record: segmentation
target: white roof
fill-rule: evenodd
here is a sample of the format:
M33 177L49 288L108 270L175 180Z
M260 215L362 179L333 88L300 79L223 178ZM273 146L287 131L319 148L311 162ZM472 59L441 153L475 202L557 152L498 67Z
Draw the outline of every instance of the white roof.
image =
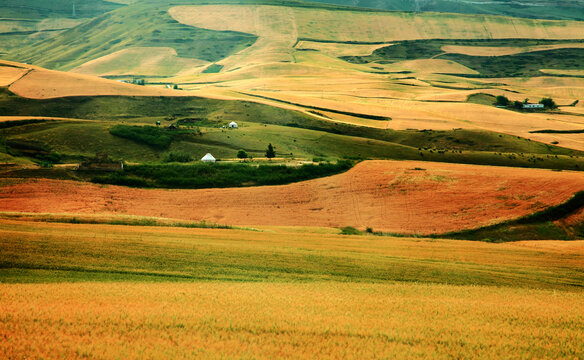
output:
M235 126L237 126L237 123L233 121L230 123L229 124L230 127Z
M217 160L209 153L208 153L200 160L202 161L213 162Z

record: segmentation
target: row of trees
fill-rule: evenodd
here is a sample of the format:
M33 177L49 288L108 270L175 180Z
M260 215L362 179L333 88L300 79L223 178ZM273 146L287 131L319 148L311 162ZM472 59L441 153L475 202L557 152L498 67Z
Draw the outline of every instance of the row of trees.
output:
M518 109L523 109L525 104L529 104L529 99L525 99L523 102L519 101L515 101L511 102L508 98L502 95L496 96L495 105L498 106L508 107ZM557 109L558 106L552 98L542 98L538 103L543 105L545 109L554 110L552 109Z
M266 152L265 153L265 157L269 159L273 158L277 155L276 154L275 150L272 144L270 143L267 148ZM245 150L241 149L240 149L237 154L237 157L240 159L245 159L249 157L249 156Z

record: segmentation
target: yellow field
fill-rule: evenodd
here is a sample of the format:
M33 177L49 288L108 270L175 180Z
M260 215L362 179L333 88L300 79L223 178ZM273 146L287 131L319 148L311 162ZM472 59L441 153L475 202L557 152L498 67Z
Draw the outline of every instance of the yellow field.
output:
M553 39L579 39L584 28L584 23L573 21L562 21L540 20L501 17L452 14L389 12L380 13L356 11L337 11L320 9L294 8L273 6L214 5L178 6L170 9L169 13L178 21L190 25L216 30L228 30L244 32L269 37L271 33L294 35L304 38L334 41L388 42L395 40L450 38L468 39L477 38L530 38ZM217 23L217 18L226 19ZM283 29L290 30L283 33Z
M555 75L565 75L580 76L584 76L584 70L568 70L548 69L541 69L542 72L546 74Z
M29 72L29 70L24 68L13 67L7 66L3 66L0 62L0 86L6 87L18 80Z
M173 48L157 47L136 47L122 50L86 63L71 71L75 73L97 75L103 76L114 75L140 74L154 76L173 76L180 75L185 72L190 73L194 71L198 72L205 68L208 62L194 59L179 58L176 52Z
M317 50L330 56L336 57L345 56L364 56L369 55L379 48L391 45L390 43L384 44L371 45L357 44L327 43L308 41L300 41L296 44L295 49L308 50Z
M169 10L170 15L181 23L209 29L239 31L258 35L258 41L252 46L219 62L226 67L218 74L187 74L171 79L176 82L197 83L183 86L188 90L229 96L228 90L292 102L297 104L392 117L392 122L369 124L366 120L345 115L326 113L333 121L396 129L435 129L470 128L504 132L550 143L559 140L560 145L582 150L584 145L577 137L561 134L532 135L530 131L543 129L574 130L582 128L581 117L517 113L474 104L464 104L468 95L479 92L507 96L513 100L529 98L534 101L551 96L560 104L569 104L584 97L584 80L577 78L537 78L527 81L520 79L467 79L442 74L477 74L474 70L454 62L436 59L402 61L390 64L353 64L340 60L339 56L367 54L384 45L344 44L338 41L389 43L396 40L443 38L481 39L514 38L565 39L582 38L584 22L563 22L483 16L425 13L417 14L393 12L382 13L265 6L206 5L202 6L177 6ZM502 55L530 51L582 46L582 44L556 44L516 48L498 48L459 46L445 46L444 51L476 55ZM280 107L284 104L252 97L247 98ZM460 102L455 104L443 101Z
M4 358L79 358L92 357L105 359L134 358L176 359L307 358L332 359L430 358L435 359L460 358L579 358L584 356L583 330L584 298L582 293L483 287L421 284L390 284L386 285L331 283L292 284L236 283L135 284L117 283L86 283L82 284L1 285L0 336L10 339L0 343L0 356Z
M155 359L276 358L372 359L391 358L581 358L584 354L584 295L583 291L584 242L539 241L501 244L461 241L339 235L329 228L269 227L254 231L108 225L56 224L0 219L0 248L3 262L0 277L0 358L151 358Z

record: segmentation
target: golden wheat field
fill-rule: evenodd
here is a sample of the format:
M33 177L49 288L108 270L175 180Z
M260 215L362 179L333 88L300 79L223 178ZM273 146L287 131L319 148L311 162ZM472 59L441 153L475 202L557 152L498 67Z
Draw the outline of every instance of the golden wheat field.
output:
M60 1L18 0L0 19L0 58L0 98L0 360L57 359L584 359L584 148L584 70L578 65L584 58L584 21L525 18L492 15L362 9L334 5L347 0L321 0L330 4L296 2L119 0L79 1ZM197 162L205 152L212 152L219 164ZM551 96L557 105L535 110L524 103L549 104ZM581 0L551 4L563 10ZM230 170L215 180L212 170ZM469 8L484 4L463 0Z
M0 336L12 340L0 342L0 355L4 358L25 358L180 359L304 358L337 359L427 358L436 359L469 358L579 358L583 357L584 299L583 294L552 291L425 284L271 283L188 283L174 284L82 283L74 284L2 285Z
M584 296L582 292L583 242L539 241L502 244L462 241L339 235L324 228L270 227L253 230L71 224L0 220L0 248L2 255L0 302L0 357L10 359L38 358L161 359L252 359L295 358L352 359L419 358L581 358L584 354Z

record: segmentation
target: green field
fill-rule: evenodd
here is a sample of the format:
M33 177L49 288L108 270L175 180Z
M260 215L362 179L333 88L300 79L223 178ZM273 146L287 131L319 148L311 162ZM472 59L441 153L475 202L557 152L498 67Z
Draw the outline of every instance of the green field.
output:
M254 43L256 39L254 35L232 32L221 32L196 28L180 24L171 18L166 11L168 6L141 4L140 6L126 7L95 18L46 42L27 46L21 46L9 53L8 58L58 70L70 70L86 62L126 48L135 47L171 47L175 49L179 57L200 59L210 61L217 61Z
M0 225L2 257L0 264L0 278L1 282L124 281L184 281L203 280L284 282L335 281L386 283L395 281L465 285L481 285L576 290L584 284L584 280L579 273L582 254L573 253L570 262L565 263L552 252L541 253L509 244L501 245L451 240L396 238L338 235L338 231L305 229L289 230L268 229L264 231L204 229L193 229L108 225L60 224L2 221ZM486 252L492 253L484 258Z
M43 100L25 99L4 91L0 99L0 109L5 115L58 117L88 119L93 121L21 121L1 129L0 135L4 140L0 152L13 156L56 163L76 162L92 158L98 153L105 152L113 159L134 162L162 162L172 153L187 153L197 160L210 151L216 158L235 158L238 150L243 149L252 157L263 158L268 143L273 143L279 157L336 161L340 159L399 159L560 169L583 169L584 163L581 152L541 143L509 135L477 130L456 130L442 131L420 130L388 130L338 123L319 119L303 113L250 102L213 100L193 97L123 97L119 96L73 97ZM163 147L156 147L146 141L112 135L119 124L149 126L142 129L152 129L166 141ZM234 120L241 126L236 130L221 128ZM179 130L174 132L165 129L171 124L179 124ZM161 129L153 127L157 120L161 122Z

